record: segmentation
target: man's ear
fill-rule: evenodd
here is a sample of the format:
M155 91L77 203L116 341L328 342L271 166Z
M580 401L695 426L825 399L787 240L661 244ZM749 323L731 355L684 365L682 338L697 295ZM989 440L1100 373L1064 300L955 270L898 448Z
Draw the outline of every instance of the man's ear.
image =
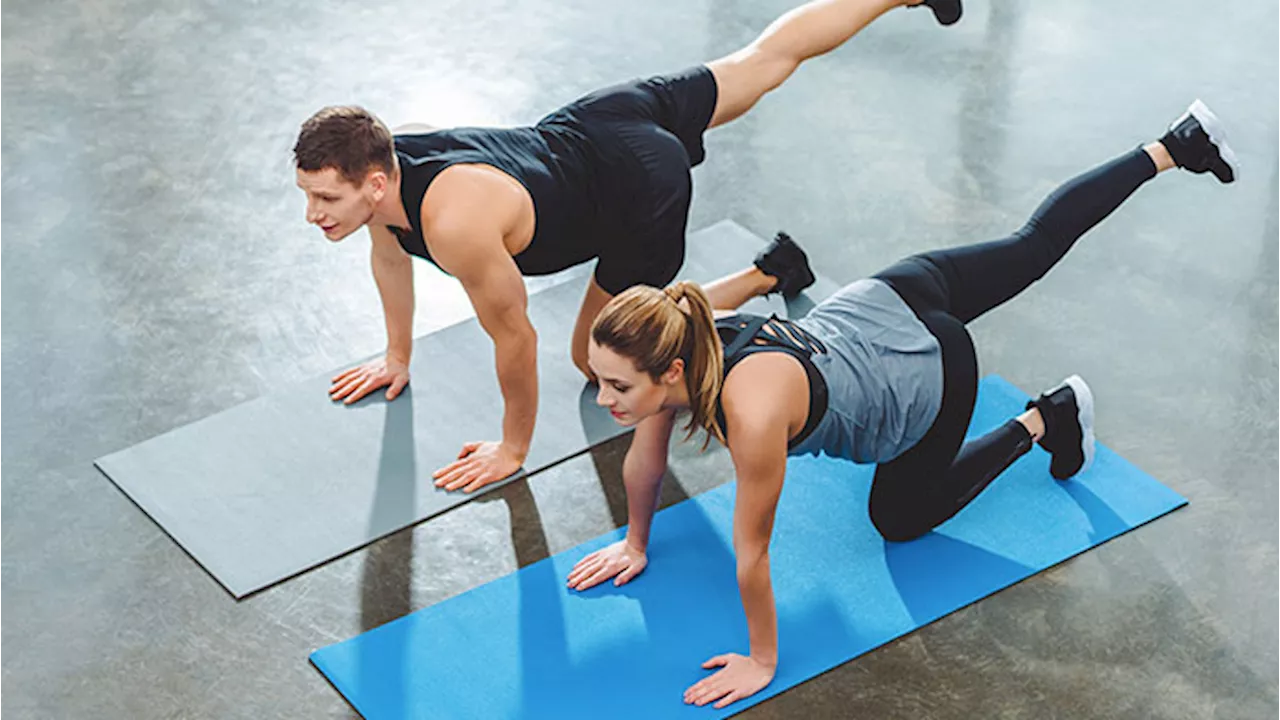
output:
M367 177L365 182L371 193L373 199L375 203L381 201L386 193L388 185L388 176L383 170L373 170Z

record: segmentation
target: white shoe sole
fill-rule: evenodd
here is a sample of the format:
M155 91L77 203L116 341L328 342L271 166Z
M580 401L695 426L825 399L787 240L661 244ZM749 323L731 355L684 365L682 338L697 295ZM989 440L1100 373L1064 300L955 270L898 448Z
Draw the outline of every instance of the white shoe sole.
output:
M1214 113L1200 99L1196 99L1180 119L1174 123L1175 127L1183 118L1189 116L1194 117L1205 131L1211 142L1217 149L1220 156L1232 171L1233 180L1239 180L1240 171L1236 155L1226 142L1226 134L1224 126Z
M1090 388L1080 376L1073 375L1064 380L1063 385L1069 386L1074 393L1078 410L1077 419L1081 429L1081 449L1084 456L1084 462L1077 474L1085 471L1091 466L1094 459L1096 443L1094 429L1094 399Z

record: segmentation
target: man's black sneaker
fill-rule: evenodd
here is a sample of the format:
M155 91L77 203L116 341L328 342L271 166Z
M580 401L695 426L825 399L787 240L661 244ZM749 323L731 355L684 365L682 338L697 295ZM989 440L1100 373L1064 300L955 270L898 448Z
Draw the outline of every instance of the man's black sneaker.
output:
M922 2L911 5L911 7L915 7L926 6L930 8L940 24L946 26L951 25L958 21L962 14L962 5L961 0L925 0Z

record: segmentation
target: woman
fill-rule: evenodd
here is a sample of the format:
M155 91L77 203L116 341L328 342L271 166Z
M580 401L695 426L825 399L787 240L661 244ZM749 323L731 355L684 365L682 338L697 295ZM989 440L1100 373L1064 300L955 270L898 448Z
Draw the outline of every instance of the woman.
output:
M664 290L638 286L610 301L593 325L589 361L601 384L597 400L622 424L637 426L623 469L631 522L624 540L584 557L568 576L569 586L580 591L612 578L618 586L638 575L647 563L645 550L676 412L689 410L688 433L701 429L728 445L738 479L733 533L739 585L749 629L750 655L719 655L703 665L722 669L686 690L685 702L720 707L759 691L772 680L777 660L776 620L767 549L788 455L819 452L877 466L868 504L873 525L889 541L905 541L920 536L956 514L1036 441L1051 454L1050 474L1066 480L1086 467L1093 457L1093 400L1088 386L1075 375L1028 403L1026 411L985 436L963 443L976 398L977 362L966 324L1021 292L1062 258L1074 242L1156 174L1176 166L1199 174L1210 170L1222 183L1233 182L1235 161L1216 118L1199 100L1158 140L1073 179L1051 194L1022 229L1006 239L916 255L841 290L796 322L736 315L716 320L704 290L686 281Z

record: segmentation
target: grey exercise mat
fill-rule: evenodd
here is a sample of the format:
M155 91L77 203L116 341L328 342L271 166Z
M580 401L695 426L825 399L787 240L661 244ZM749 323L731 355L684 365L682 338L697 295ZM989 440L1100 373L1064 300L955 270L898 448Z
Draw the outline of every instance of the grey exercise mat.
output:
M587 385L569 359L570 337L587 278L585 273L531 295L528 310L539 335L540 406L531 450L522 473L470 495L434 488L429 473L453 460L464 441L501 438L502 401L496 378L491 341L474 318L415 339L411 384L397 400L387 403L380 392L349 407L328 400L330 373L299 383L99 459L95 465L238 599L466 502L494 488L567 459L624 432L594 401L594 389ZM706 281L746 267L765 241L728 220L689 235L688 259L679 277ZM743 309L789 315L781 301L757 299ZM809 296L822 298L835 287L821 279ZM803 314L811 304L803 296L792 304L790 315Z

